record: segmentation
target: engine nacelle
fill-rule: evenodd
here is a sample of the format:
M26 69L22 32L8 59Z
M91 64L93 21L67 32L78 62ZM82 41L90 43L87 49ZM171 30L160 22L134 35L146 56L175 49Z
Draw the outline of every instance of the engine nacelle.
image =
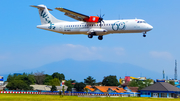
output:
M107 30L105 29L90 29L88 33L87 31L88 34L95 32L96 35L106 35L107 34Z
M92 22L97 23L99 21L99 17L97 16L90 16L89 18L85 18L84 21L88 22Z

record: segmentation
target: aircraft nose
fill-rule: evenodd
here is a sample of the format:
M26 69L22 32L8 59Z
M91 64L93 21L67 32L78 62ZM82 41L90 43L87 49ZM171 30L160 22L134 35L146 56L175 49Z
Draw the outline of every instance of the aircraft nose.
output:
M153 29L153 26L149 25L148 24L148 29L151 30Z

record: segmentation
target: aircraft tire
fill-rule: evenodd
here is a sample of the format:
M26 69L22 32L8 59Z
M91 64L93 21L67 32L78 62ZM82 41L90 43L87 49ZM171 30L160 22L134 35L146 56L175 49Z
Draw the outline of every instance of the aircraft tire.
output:
M145 33L143 36L144 37L146 37Z
M103 39L103 36L98 36L98 39L101 40Z
M92 34L88 34L88 38L93 38L93 35Z

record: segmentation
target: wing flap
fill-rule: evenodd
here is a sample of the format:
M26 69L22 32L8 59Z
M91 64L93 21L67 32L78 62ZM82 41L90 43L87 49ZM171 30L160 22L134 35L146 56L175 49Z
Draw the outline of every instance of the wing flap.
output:
M89 16L75 12L64 8L55 8L55 9L65 13L64 15L68 16L72 18L80 21L84 21L85 18L89 18Z

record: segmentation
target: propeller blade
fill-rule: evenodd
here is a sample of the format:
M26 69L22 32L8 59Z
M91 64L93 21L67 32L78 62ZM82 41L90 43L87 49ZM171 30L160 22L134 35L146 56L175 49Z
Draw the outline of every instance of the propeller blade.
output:
M105 25L105 23L103 20L103 16L104 18L105 14L101 15L101 8L100 10L100 16L96 15L100 18L99 19L97 23L100 23L100 29L102 26L102 21Z
M103 20L101 21L104 23L105 23Z
M104 17L105 14L104 13L102 17Z

